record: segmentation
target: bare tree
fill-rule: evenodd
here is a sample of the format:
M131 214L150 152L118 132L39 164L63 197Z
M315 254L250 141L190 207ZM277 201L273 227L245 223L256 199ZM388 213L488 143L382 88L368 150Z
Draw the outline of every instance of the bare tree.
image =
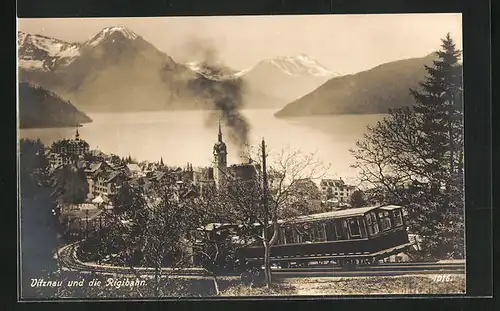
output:
M154 185L123 186L120 193L113 200L115 208L111 211L103 210L106 226L93 236L95 241L88 251L93 252L98 251L102 254L119 252L120 256L115 257L116 263L129 268L129 272L139 278L145 277L143 268L153 268L154 282L147 282L156 297L164 296L163 288L171 275L176 272L191 265L191 255L189 251L192 240L192 233L208 220L208 212L202 209L196 198L184 198L179 201L178 190L175 185L169 181ZM140 288L137 294L141 294Z
M302 203L301 196L296 192L301 188L296 186L305 180L313 180L322 178L329 168L316 158L315 154L305 154L297 150L284 149L272 155L272 160L268 163L269 155L266 151L266 145L264 139L258 148L247 147L241 156L261 169L253 180L240 180L232 178L231 174L227 172L228 186L220 189L218 195L219 205L226 206L226 217L234 222L241 224L248 240L254 239L262 243L264 250L264 270L266 287L272 287L272 279L270 255L272 247L277 242L279 229L278 219L290 218L297 215L297 204Z

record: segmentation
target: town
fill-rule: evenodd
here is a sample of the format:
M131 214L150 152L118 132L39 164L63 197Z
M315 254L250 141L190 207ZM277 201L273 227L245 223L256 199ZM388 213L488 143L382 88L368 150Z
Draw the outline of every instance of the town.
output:
M118 193L122 185L126 182L132 185L143 187L163 182L168 182L175 185L173 194L177 200L192 196L202 196L208 189L218 189L235 180L252 182L261 170L260 164L250 159L245 163L227 165L227 146L223 139L222 127L219 121L217 139L213 148L213 163L211 167L195 167L188 161L184 167L174 167L164 164L163 156L156 162L143 161L139 162L130 156L121 158L113 154L106 154L98 150L91 150L89 144L81 138L77 127L74 138L55 141L46 151L46 157L49 163L49 174L68 164L84 171L88 190L86 197L71 204L64 202L57 205L56 211L67 224L74 223L75 226L67 225L69 233L77 238L82 238L82 227L97 226L98 215L104 210L113 210L113 204L110 198ZM303 179L297 182L297 195L303 195L310 206L310 213L338 210L351 207L352 196L357 190L355 186L347 184L341 179L321 179L318 186L315 181L308 179ZM87 225L80 225L85 221Z

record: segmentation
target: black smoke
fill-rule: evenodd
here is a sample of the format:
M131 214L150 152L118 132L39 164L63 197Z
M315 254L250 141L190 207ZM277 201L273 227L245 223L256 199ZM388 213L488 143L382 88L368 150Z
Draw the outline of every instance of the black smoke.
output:
M244 101L245 85L243 80L239 78L227 78L227 76L233 73L219 60L217 50L213 45L202 40L188 42L187 46L187 53L192 52L194 58L197 62L203 74L197 74L195 78L188 82L189 87L196 97L210 103L212 110L206 123L209 128L216 129L217 123L219 119L224 127L223 132L230 142L238 147L241 153L247 144L250 130L250 126L247 120L241 111L244 107Z

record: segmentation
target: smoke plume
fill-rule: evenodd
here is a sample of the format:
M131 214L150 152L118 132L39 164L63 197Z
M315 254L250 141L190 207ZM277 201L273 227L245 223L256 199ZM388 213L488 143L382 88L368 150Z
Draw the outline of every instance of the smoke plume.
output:
M244 107L243 95L245 86L243 80L239 78L227 78L227 75L232 73L223 63L218 57L217 49L211 43L201 40L191 40L185 45L186 49L184 53L191 54L199 66L200 70L204 74L198 74L195 79L190 81L189 85L195 96L210 101L213 109L205 125L215 129L219 119L225 128L225 133L229 138L230 142L239 148L239 152L243 151L248 142L250 126L247 120L240 110Z

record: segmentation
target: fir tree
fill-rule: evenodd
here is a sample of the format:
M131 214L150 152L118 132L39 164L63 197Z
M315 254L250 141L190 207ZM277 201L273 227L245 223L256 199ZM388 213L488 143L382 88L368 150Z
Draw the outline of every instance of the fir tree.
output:
M414 107L415 113L419 116L422 123L422 137L419 142L425 149L429 163L426 170L434 173L435 180L440 180L456 173L461 173L463 164L462 157L462 123L462 67L460 63L461 51L457 50L449 33L442 40L442 50L436 52L438 59L433 62L433 67L425 66L427 72L426 81L420 84L422 91L410 90L417 103Z
M67 164L54 171L52 178L52 186L53 192L51 194L55 201L61 204L78 204L83 203L89 191L88 184L83 169L79 169L73 164Z

